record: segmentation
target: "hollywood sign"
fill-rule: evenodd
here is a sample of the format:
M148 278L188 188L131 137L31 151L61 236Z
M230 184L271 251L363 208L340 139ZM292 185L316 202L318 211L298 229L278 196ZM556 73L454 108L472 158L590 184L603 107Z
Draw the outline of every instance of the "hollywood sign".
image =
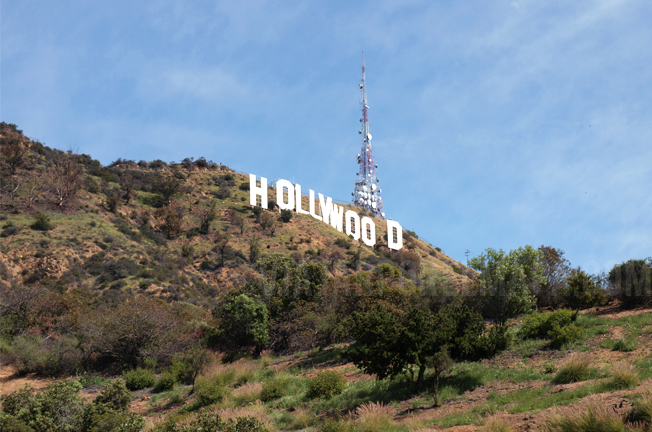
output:
M319 200L319 207L316 209L315 194L313 190L309 190L309 205L307 210L302 208L301 191L301 185L292 183L287 180L281 179L276 182L276 201L280 210L295 210L297 214L308 214L317 219L350 236L357 241L361 239L365 245L372 247L376 244L375 223L371 218L365 216L361 218L355 211L351 210L344 212L344 208L332 202L330 197L325 198L321 193L317 193ZM260 207L268 209L268 189L266 177L260 177L260 187L255 175L250 173L250 203L253 207L258 205L258 200L260 196ZM398 250L403 246L401 225L397 221L387 220L387 230L388 248Z

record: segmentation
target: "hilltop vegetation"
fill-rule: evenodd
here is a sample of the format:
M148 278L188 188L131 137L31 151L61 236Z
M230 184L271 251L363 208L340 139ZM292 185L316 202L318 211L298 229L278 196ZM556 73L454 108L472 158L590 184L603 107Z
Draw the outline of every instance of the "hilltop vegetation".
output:
M308 215L279 210L272 200L269 210L249 206L249 177L202 158L173 163L119 160L106 167L86 155L58 151L25 137L15 125L0 123L1 154L0 197L0 352L4 369L33 377L56 377L58 382L42 390L25 389L3 396L2 430L184 430L247 431L316 429L321 431L408 430L459 425L519 427L515 416L528 412L541 424L537 413L555 406L587 402L592 394L611 395L629 402L613 415L601 404L565 416L581 423L586 412L622 431L627 419L643 422L641 428L649 427L650 400L644 393L652 373L649 351L652 317L646 310L620 316L617 309L643 307L652 301L652 259L633 259L597 276L572 267L560 249L528 246L507 252L488 249L464 266L404 229L404 249L392 252L386 246L384 223L376 219L377 243L372 249ZM565 429L562 420L545 417L549 430L580 430L576 423ZM608 306L611 319L594 315Z

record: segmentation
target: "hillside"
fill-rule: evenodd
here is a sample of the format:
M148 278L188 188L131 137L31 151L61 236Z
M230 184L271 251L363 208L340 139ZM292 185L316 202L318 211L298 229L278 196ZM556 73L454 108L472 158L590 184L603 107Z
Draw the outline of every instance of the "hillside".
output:
M608 277L594 277L571 267L556 248L527 246L507 253L492 250L469 261L478 274L404 228L402 250L388 250L384 222L375 218L377 242L372 249L308 215L279 210L271 200L269 210L249 205L249 176L201 158L174 163L121 160L104 167L90 156L58 151L25 137L16 126L0 122L0 385L0 427L3 431L228 432L314 431L318 432L543 431L650 431L652 420L652 259L634 260L615 266ZM543 276L554 274L560 276L551 283Z
M248 175L208 163L202 159L175 164L118 161L109 167L102 166L88 156L65 155L32 141L24 164L11 179L5 179L5 188L10 189L12 182L22 185L14 195L3 194L1 219L4 229L1 241L0 260L6 280L16 283L37 284L68 290L85 286L114 297L120 292L130 295L137 293L209 305L214 296L259 273L256 261L269 255L289 257L296 263L319 262L327 266L329 278L373 270L380 263L388 261L403 271L402 279L420 286L424 283L454 289L462 288L475 272L448 257L444 253L405 231L405 246L401 252L391 252L383 245L386 228L382 220L376 220L378 242L374 250L307 215L295 214L289 222L282 222L277 209L264 212L273 217L266 228L249 206ZM47 165L62 157L74 158L81 170L79 190L59 207ZM171 178L178 181L179 192L171 195L168 204L152 190L154 183ZM46 231L31 229L35 212L45 212L54 228ZM215 233L225 234L229 237L223 264L221 253L215 250ZM206 217L211 205L215 213L202 234L201 217ZM250 260L251 242L257 240L260 251L257 260ZM275 191L270 187L269 198L274 199ZM309 198L303 196L305 208Z

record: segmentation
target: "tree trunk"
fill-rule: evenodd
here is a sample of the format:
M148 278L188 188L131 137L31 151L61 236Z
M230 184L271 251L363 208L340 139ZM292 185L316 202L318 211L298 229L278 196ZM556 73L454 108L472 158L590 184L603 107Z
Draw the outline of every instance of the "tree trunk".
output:
M439 378L440 372L439 368L435 367L434 386L434 392L435 406L439 406L438 390L439 382Z
M417 380L417 387L420 391L423 388L424 376L426 368L426 366L424 365L420 365L419 370L419 372Z

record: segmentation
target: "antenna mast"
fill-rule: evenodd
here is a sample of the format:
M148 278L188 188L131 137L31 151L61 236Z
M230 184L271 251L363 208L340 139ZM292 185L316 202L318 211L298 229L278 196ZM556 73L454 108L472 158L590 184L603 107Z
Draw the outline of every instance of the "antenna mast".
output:
M357 155L357 162L359 166L359 170L352 195L354 204L358 207L372 213L373 215L384 218L382 199L380 195L381 190L378 186L379 179L376 174L376 170L377 166L374 162L372 147L371 143L372 137L370 133L368 117L368 110L366 90L366 83L364 59L364 53L362 53L362 78L359 87L362 92L362 109L361 128L358 133L362 135L362 140L361 153Z

